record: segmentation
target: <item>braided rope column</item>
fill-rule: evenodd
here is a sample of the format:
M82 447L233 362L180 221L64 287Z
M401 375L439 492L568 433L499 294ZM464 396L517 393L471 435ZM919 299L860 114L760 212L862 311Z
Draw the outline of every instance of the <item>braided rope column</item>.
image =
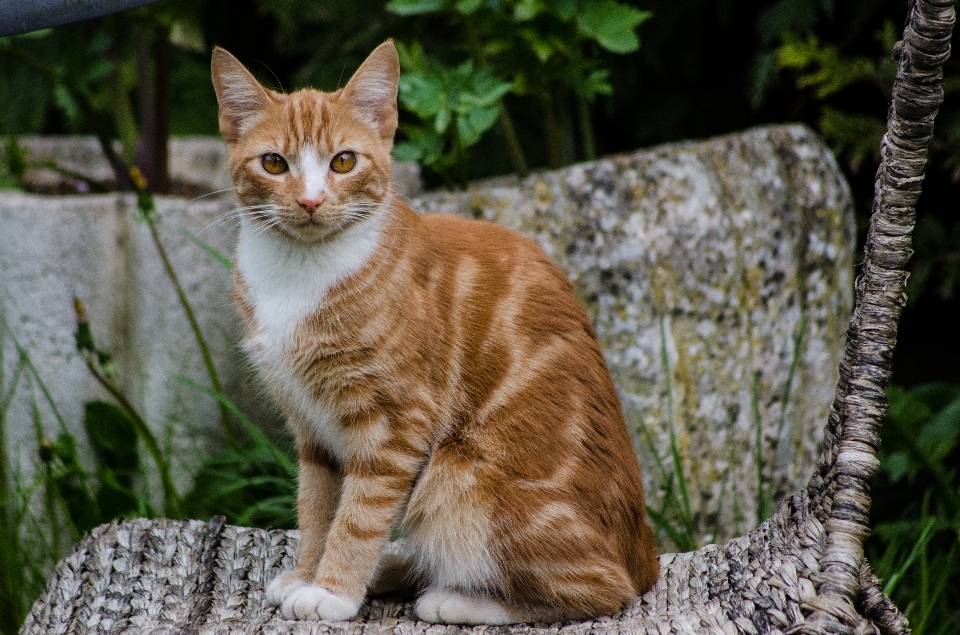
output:
M869 483L878 468L879 431L888 408L884 391L889 386L898 319L905 299L906 263L911 254L911 237L934 121L943 98L942 69L950 54L950 40L955 20L954 0L911 0L904 36L893 52L899 61L888 117L888 128L881 145L882 158L875 182L875 195L862 272L856 284L854 313L851 318L836 397L826 429L820 465L809 486L813 511L822 519L827 542L819 566L817 603L804 624L795 629L794 633L855 633L858 622L856 603L861 591L861 568L864 562L863 543L869 533Z

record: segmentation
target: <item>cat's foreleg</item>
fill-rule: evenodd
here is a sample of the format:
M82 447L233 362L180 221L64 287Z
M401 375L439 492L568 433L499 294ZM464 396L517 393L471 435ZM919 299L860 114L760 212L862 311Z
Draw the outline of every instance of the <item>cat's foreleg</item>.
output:
M284 598L281 613L289 619L316 619L343 620L355 616L377 569L381 553L415 478L421 459L412 452L385 450L374 454L375 458L351 460L345 467L345 475L340 503L328 535L324 552L311 582L295 589Z
M296 569L284 571L270 582L266 591L266 601L275 606L282 606L284 600L295 590L309 583L313 578L323 554L327 536L335 514L343 481L343 477L332 463L319 453L309 450L310 446L301 443L299 452L298 523L301 533L301 548Z

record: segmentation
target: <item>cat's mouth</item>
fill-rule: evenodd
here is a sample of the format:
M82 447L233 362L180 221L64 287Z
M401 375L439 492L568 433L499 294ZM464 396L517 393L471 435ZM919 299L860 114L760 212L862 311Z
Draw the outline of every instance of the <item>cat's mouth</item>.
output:
M301 214L291 217L283 218L273 226L277 231L291 239L304 242L321 242L332 238L360 220L360 219L339 214L323 214L318 212L310 215Z

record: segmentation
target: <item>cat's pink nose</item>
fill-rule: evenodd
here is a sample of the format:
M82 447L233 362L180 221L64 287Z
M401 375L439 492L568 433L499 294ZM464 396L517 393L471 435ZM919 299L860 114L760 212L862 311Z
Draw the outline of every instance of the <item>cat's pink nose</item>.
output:
M303 197L298 199L298 203L307 211L308 215L312 216L318 207L324 202L325 198L323 196L313 199Z

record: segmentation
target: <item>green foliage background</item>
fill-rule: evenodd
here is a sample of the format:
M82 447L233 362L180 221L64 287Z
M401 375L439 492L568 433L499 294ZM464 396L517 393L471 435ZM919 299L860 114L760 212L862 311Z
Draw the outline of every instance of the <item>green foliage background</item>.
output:
M139 126L136 41L152 29L164 29L171 42L169 111L172 134L216 134L216 102L209 79L209 51L214 44L228 48L270 87L289 91L306 85L328 90L341 86L372 49L389 36L397 41L404 72L397 156L422 161L429 186L459 187L470 179L561 165L654 144L716 135L764 123L803 121L817 130L832 148L853 189L861 233L865 228L894 67L889 51L905 20L906 0L480 0L166 0L153 7L0 41L0 134L101 132L122 140L129 162ZM960 631L960 341L960 57L949 60L931 160L919 205L907 305L902 320L873 514L874 535L866 547L876 570L918 634ZM74 440L50 422L35 421L41 481L29 483L0 455L0 632L14 632L63 545L97 523L119 515L228 515L231 522L288 527L293 496L290 450L261 435L220 395L198 386L220 402L243 439L196 469L198 486L181 496L151 497L138 475L146 464L170 459L127 450L149 446L131 413L111 402L88 403L85 425L98 465L79 465ZM15 386L25 381L43 402L42 380L30 374L29 352L21 350L21 364L0 377L0 395L7 401ZM27 502L37 495L63 523L64 537L46 537L34 527ZM0 187L16 187L27 157L7 142ZM6 401L0 403L0 435L5 425ZM16 543L26 530L33 543Z

